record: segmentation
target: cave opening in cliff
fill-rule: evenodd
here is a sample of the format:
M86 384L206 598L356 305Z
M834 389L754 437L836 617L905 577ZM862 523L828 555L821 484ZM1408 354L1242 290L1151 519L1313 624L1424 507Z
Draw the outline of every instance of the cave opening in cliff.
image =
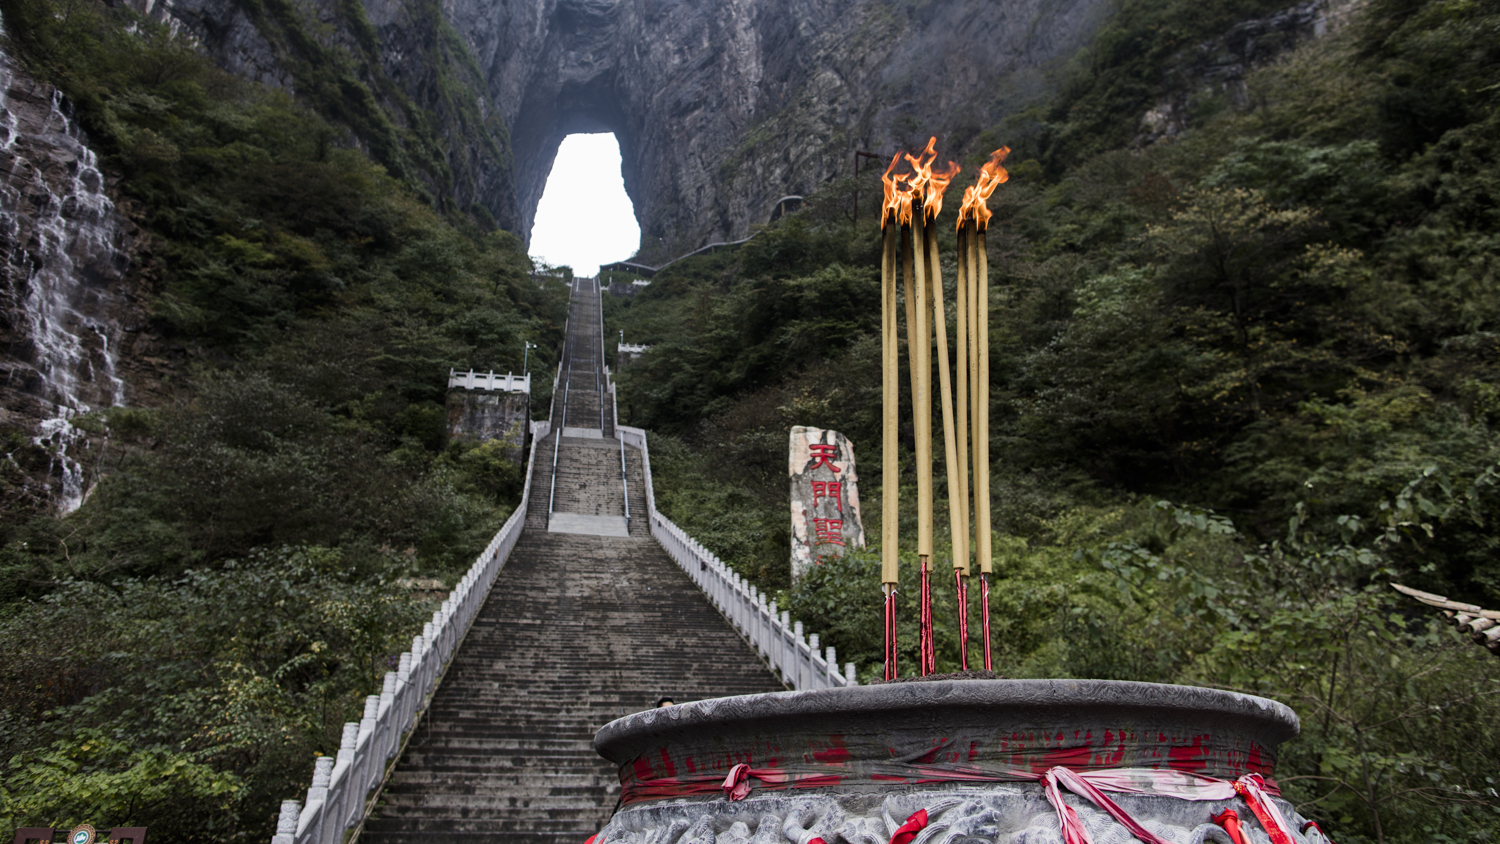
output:
M530 251L533 258L554 266L569 266L579 276L596 276L600 265L626 259L636 253L640 240L640 230L632 203L625 190L622 174L620 147L613 133L601 134L570 134L561 141L537 209L531 235Z

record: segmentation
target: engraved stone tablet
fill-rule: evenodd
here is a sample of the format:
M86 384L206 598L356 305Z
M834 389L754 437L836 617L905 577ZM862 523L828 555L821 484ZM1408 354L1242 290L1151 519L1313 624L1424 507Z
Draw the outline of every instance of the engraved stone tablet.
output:
M851 550L865 545L857 488L857 473L852 443L838 431L797 426L791 429L789 456L791 522L792 526L791 574L795 582L812 566L825 559L843 557Z

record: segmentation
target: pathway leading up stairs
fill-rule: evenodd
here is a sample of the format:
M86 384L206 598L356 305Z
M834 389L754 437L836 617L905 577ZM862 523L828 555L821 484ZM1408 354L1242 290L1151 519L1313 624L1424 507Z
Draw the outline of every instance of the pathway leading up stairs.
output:
M593 732L612 719L650 707L663 694L679 701L784 689L646 530L641 454L626 447L628 484L620 483L620 448L606 407L602 420L592 366L602 367L597 346L598 287L583 279L575 289L568 366L579 394L570 401L568 427L599 426L600 438L552 435L538 444L526 528L475 621L359 840L368 844L481 841L582 843L606 823L619 796L617 773L591 750ZM623 518L627 485L631 519L627 536L601 536L549 531L553 447L559 445L555 513Z

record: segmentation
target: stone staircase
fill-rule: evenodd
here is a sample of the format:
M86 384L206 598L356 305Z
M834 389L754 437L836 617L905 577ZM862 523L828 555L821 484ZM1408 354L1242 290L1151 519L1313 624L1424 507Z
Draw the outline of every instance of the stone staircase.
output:
M581 843L605 825L620 794L616 772L592 751L591 737L605 722L651 706L663 694L677 701L778 690L784 688L648 534L641 453L626 447L631 519L628 538L547 532L553 435L538 444L526 529L459 650L424 719L413 736L360 839L367 843L508 841ZM618 440L560 437L556 510L591 515L624 514ZM597 331L597 322L578 319L580 298L597 313L596 291L576 298L570 331ZM581 355L574 359L575 387L580 381Z

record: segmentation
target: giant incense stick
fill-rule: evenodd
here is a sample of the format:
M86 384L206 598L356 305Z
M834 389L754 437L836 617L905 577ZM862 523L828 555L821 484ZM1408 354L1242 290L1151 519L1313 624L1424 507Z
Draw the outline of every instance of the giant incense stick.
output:
M917 545L920 573L921 605L919 675L924 676L932 672L933 654L930 584L933 520L931 401L931 311L925 231L925 212L919 206L913 208L910 232L910 242L913 254L914 316L915 327L910 353L914 384L913 405L917 483L918 530Z
M882 211L883 250L882 265L882 383L883 417L882 440L883 464L882 487L882 576L884 599L884 679L892 680L898 677L895 601L899 570L899 461L898 446L899 382L899 349L897 331L897 277L901 262L900 236L901 226L894 203L895 183L890 174L899 159L898 154L884 175L886 204Z
M1003 147L992 154L989 162L983 166L977 183L966 190L959 218L960 261L964 264L969 281L971 373L973 388L972 400L975 556L981 573L981 608L985 670L992 670L989 594L989 579L993 571L990 490L989 431L989 305L988 267L985 234L991 214L986 202L996 187L1008 179L1008 174L1001 165L1010 148Z
M982 170L978 185L967 190L959 217L959 253L956 292L956 359L951 361L936 224L944 191L959 168L951 161L946 170L933 172L935 157L935 137L918 156L898 153L884 174L885 200L881 221L883 240L881 283L883 504L882 511L882 568L886 680L897 678L896 594L899 577L899 418L900 374L898 299L904 298L915 448L917 499L917 553L920 577L918 671L924 676L937 670L930 578L933 563L932 390L934 328L949 500L949 519L958 607L961 667L968 669L967 579L972 549L981 569L985 668L991 668L988 595L991 568L988 439L988 273L983 231L990 215L984 201L1007 174L999 165L1008 149L997 150ZM903 158L912 167L910 173L893 173ZM969 461L972 443L973 499L970 503ZM972 515L977 542L971 544L969 524ZM956 379L950 374L950 361L957 369Z
M967 670L968 622L967 579L970 574L970 489L968 400L970 345L968 341L968 325L971 319L968 303L969 276L966 263L963 259L964 249L963 229L959 229L955 292L956 388L956 405L955 409L957 457L956 470L958 481L956 498L960 506L954 538L955 565L957 576L962 666Z
M941 210L943 192L960 169L956 163L950 162L946 170L928 170L923 211L925 216L924 245L928 263L928 277L933 326L936 334L941 416L944 430L945 464L948 486L949 509L956 591L959 603L960 660L963 669L967 669L966 639L967 627L964 609L964 584L962 576L967 570L967 558L961 555L966 525L964 518L964 503L959 494L959 478L964 469L966 457L958 448L954 409L943 285L936 226L936 220ZM929 670L935 670L935 645L930 652ZM927 150L932 153L932 143Z

